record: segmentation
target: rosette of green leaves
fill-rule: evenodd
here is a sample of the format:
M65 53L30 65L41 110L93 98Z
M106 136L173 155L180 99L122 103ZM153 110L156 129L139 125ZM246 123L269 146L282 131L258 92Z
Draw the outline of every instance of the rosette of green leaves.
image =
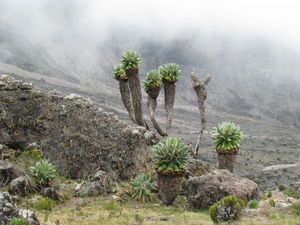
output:
M145 80L143 81L144 87L145 92L148 92L149 88L152 87L157 88L161 87L162 83L162 77L158 70L152 70L148 72L147 72Z
M179 80L180 78L181 70L178 64L174 63L167 63L169 64L162 65L158 67L158 69L163 79L169 82L175 82Z
M143 174L145 173L137 175L132 182L129 182L133 189L133 193L131 197L134 199L140 200L143 202L148 202L153 200L152 197L151 192L156 190L156 183L150 179L152 178L147 174Z
M220 201L218 201L211 206L209 210L211 219L214 221L212 222L218 223L231 220L236 220L240 218L242 209L245 207L245 202L241 199L240 199L233 195L223 197Z
M214 127L211 133L211 137L213 138L214 145L216 149L228 150L233 149L238 149L243 138L243 135L241 131L239 126L231 122L222 122L222 124L218 124L218 126Z
M56 170L55 168L52 164L47 161L41 160L43 161L37 162L35 166L31 167L31 171L36 178L38 182L42 185L46 186L49 185L52 180L56 177L55 172L56 174Z
M138 68L139 68L139 64L141 63L141 58L138 52L132 50L128 50L124 52L123 52L121 56L122 58L120 60L123 65L125 70L129 69Z
M154 154L153 159L156 161L154 167L157 171L179 171L184 170L186 169L186 165L185 165L188 158L188 146L182 142L177 138L173 137L167 137L157 144L153 146L152 150Z
M121 63L117 64L116 67L115 65L113 69L114 79L118 80L121 79L126 79L127 77L124 69L124 65Z

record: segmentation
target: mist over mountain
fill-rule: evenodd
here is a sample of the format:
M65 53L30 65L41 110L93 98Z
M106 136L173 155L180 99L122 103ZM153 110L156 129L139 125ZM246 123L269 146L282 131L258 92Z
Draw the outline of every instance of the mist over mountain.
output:
M38 79L57 78L59 83L65 82L75 85L80 85L103 94L103 96L116 95L118 91L118 85L113 79L112 72L113 66L117 64L123 51L130 49L138 51L142 58L140 73L141 80L145 78L147 71L155 69L160 65L171 62L178 63L182 71L182 76L177 85L176 102L177 106L187 106L196 107L196 98L189 75L193 70L200 78L211 73L212 79L208 86L208 97L206 101L207 109L226 114L230 114L262 120L278 121L288 126L300 128L300 51L298 47L293 48L289 42L271 38L258 33L244 31L240 32L233 28L210 28L202 22L198 25L178 22L178 29L170 29L177 21L165 23L160 26L155 26L160 23L154 16L147 20L143 17L143 13L140 9L133 13L122 23L112 15L105 12L106 7L98 12L108 16L100 19L98 13L90 10L96 3L92 1L78 1L35 1L28 10L21 10L26 3L22 1L1 1L0 18L0 72L26 77L25 71L29 72ZM130 21L139 21L139 16L143 19L140 24L130 25ZM119 8L115 13L120 13Z

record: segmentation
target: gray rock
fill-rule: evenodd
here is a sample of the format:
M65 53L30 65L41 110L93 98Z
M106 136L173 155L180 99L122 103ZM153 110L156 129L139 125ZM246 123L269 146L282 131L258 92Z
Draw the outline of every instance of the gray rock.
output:
M23 197L26 196L27 192L29 189L30 188L29 181L27 178L23 177L18 177L11 182L8 187L8 190L10 194L19 195Z
M29 225L38 225L40 224L36 216L32 211L25 209L18 209L14 204L10 196L7 192L1 192L0 190L0 225L5 225L9 224L11 220L15 217L22 217L27 220Z
M191 207L196 208L201 208L203 209L208 208L214 203L224 197L230 195L234 195L239 198L244 200L246 204L251 200L255 199L259 200L259 188L257 184L250 180L245 178L242 178L226 170L216 170L211 173L198 177L192 178L187 181L186 186L185 194L188 202Z
M100 170L94 175L90 182L85 182L80 184L76 186L78 196L82 196L80 197L87 196L93 196L102 195L102 194L111 192L111 188L115 185L115 182L111 180L109 176L103 171Z
M12 178L13 169L13 165L4 161L0 160L0 187L1 187L9 183L9 182Z
M22 86L22 82L14 79L6 75L0 77L3 88L0 88L1 101L0 102L0 133L5 134L0 136L0 143L11 146L19 147L28 146L35 142L40 148L40 150L47 160L57 167L57 171L61 174L66 174L75 179L84 177L88 175L93 174L101 168L112 180L123 179L128 179L135 176L140 173L151 169L152 161L150 156L152 145L157 143L157 139L154 134L141 127L131 127L120 120L115 114L105 112L93 103L90 99L74 94L64 97L54 91L48 94L40 93L37 98L35 88L23 90L17 87ZM1 113L1 109L5 109L5 112Z
M45 188L43 192L43 196L54 200L60 200L60 194L54 189L56 188Z

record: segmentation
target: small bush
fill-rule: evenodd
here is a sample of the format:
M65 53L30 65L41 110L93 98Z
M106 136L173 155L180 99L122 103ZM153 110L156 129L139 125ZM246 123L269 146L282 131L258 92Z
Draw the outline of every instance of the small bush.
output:
M151 177L148 175L143 173L134 178L134 179L132 182L128 183L132 186L133 190L132 198L137 200L141 200L143 202L147 202L152 201L151 191L152 191L156 190L155 183L156 182L151 181Z
M115 201L110 201L110 202L106 204L104 208L107 210L112 211L116 211L120 209L121 208L119 204Z
M55 176L56 171L55 167L50 163L47 161L41 160L43 161L37 162L35 166L31 167L31 171L36 178L38 183L44 187L48 187L52 181L56 176L56 174Z
M250 200L248 204L250 209L254 209L258 208L259 204L259 202L255 199L251 200Z
M54 204L54 201L52 199L48 198L42 198L38 200L34 205L34 209L39 210L46 210L51 211Z
M22 217L14 217L9 224L10 225L28 225L28 223L26 219Z
M209 210L211 219L216 223L217 223L230 220L236 220L240 217L241 211L245 206L245 202L241 199L239 199L235 196L234 195L230 195L223 198L212 205Z
M285 194L291 197L298 199L300 198L300 191L294 187L291 186L287 188L282 192Z
M300 216L300 201L299 201L292 203L292 207L291 205L292 210L295 215Z
M287 187L285 185L281 184L279 184L278 189L279 187L279 191L283 191L286 190Z

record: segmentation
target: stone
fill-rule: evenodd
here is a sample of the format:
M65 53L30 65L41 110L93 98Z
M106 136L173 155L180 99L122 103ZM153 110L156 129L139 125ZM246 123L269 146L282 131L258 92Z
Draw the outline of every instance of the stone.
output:
M187 180L186 184L185 195L189 205L194 208L206 209L208 208L217 201L226 196L230 195L234 195L239 198L245 201L246 205L250 200L255 199L259 200L260 197L259 194L260 191L258 185L254 182L248 179L240 177L226 170L216 170L200 177L195 177Z
M88 182L83 182L77 185L75 189L77 191L77 195L82 197L85 196L93 196L102 195L102 194L111 192L113 186L115 186L115 182L111 180L111 179L105 172L100 170L101 171L96 172L92 179Z
M0 187L4 186L8 184L12 177L13 171L13 165L7 162L0 160Z
M142 127L138 127L130 126L123 122L113 113L106 112L94 103L88 98L75 94L71 94L65 97L61 96L59 92L55 91L49 92L48 94L36 91L29 83L24 83L7 75L2 75L0 78L1 85L0 90L1 101L0 102L0 134L0 143L9 146L13 149L22 149L35 143L43 156L57 168L57 172L68 176L74 179L80 179L95 173L101 168L111 180L123 180L132 178L141 173L149 171L152 169L153 162L151 158L151 147L159 141L154 134Z
M30 210L24 209L20 209L15 206L8 192L1 192L0 190L0 225L5 225L10 224L11 220L15 217L22 217L27 220L29 225L38 225L40 224L35 214Z
M11 182L8 187L8 190L10 194L16 195L20 195L22 197L26 196L29 189L30 188L29 181L27 178L23 177L19 177L11 181Z
M60 200L60 194L54 189L56 188L45 188L43 192L43 196L54 200Z

